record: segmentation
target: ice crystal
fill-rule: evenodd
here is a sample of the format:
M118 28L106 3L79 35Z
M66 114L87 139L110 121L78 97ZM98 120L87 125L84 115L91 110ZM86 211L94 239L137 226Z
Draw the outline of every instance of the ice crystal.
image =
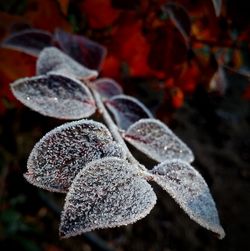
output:
M113 115L115 120L118 127L123 129L125 130L131 125L135 122L143 118L149 118L153 117L150 111L140 102L136 99L132 97L125 95L116 95L118 96L114 96L109 100L107 100L105 104Z
M220 225L219 219L216 207L213 199L211 195L208 187L205 181L201 175L189 164L179 160L168 160L153 168L151 172L154 176L155 182L159 184L162 188L168 192L186 213L190 216L190 218L198 223L202 226L218 234L220 238L223 238L225 234L224 231Z
M76 235L99 228L115 227L130 224L146 216L152 209L156 202L156 197L150 185L144 179L140 177L135 168L125 161L117 158L107 158L91 162L83 169L78 174L74 180L66 197L66 201L64 206L64 210L61 217L60 234L63 237L68 237Z
M72 78L57 74L49 74L47 75L20 79L10 85L13 93L17 99L30 108L44 115L61 119L78 119L88 117L95 112L95 102L90 92L87 87L77 80Z
M45 135L34 147L29 157L27 165L28 167L28 171L25 175L26 179L31 183L37 186L51 191L60 192L67 192L68 189L77 173L85 167L86 163L98 159L110 156L124 158L125 154L119 144L113 141L111 134L103 124L89 120L81 120L79 121L67 123L54 129Z
M139 150L145 154L149 157L159 162L162 162L166 160L177 159L184 160L182 161L192 162L194 158L192 151L188 148L186 144L179 139L167 126L158 120L154 119L141 119L141 120L131 125L128 129L124 135L125 139Z

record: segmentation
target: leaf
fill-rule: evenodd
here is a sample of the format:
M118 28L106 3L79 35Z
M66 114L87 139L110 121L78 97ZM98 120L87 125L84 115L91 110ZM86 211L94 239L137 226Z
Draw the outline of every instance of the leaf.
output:
M140 102L136 99L132 97L125 95L117 95L106 101L105 104L113 115L115 120L118 127L123 129L125 130L131 125L135 122L143 118L152 118L153 116L149 110Z
M93 70L91 70L83 66L58 49L54 47L50 47L46 48L41 52L37 61L37 73L38 75L42 75L52 71L62 71L66 72L70 75L74 75L75 77L80 79L87 78L93 78L97 77L98 73L97 71Z
M97 29L101 30L102 29L111 27L114 22L119 18L120 11L113 8L111 4L111 0L100 0L96 1L90 0L81 1L80 10L82 14L83 12L88 22L90 28L95 29L93 30Z
M61 119L78 119L91 116L95 111L95 102L90 92L87 87L77 80L62 75L56 74L49 74L49 75L27 78L23 78L18 80L11 84L11 89L15 97L25 105L31 109L40 113L44 115Z
M150 172L154 175L153 180L160 185L163 189L167 191L180 206L189 216L193 220L200 224L202 226L209 230L218 234L221 240L225 235L224 231L220 224L218 215L216 207L213 199L211 195L208 187L205 181L201 175L189 164L179 160L168 160L153 168Z
M28 29L23 31L22 31L12 34L3 41L1 45L2 47L9 48L29 54L33 56L38 56L40 52L40 51L46 47L51 46L52 40L52 34L48 32L40 30L32 29Z
M113 79L105 78L101 78L95 81L94 80L94 84L96 89L103 98L111 98L112 96L119 95L123 93L121 86L115 81Z
M189 16L186 10L183 6L173 2L169 2L171 3L164 4L162 8L164 12L168 14L169 17L181 34L186 41L188 43L191 31L191 21Z
M222 0L212 0L212 1L215 11L217 17L220 16L221 12L222 4Z
M77 175L72 184L66 197L64 208L61 218L60 233L61 237L68 237L77 235L100 228L105 228L116 227L133 223L147 215L156 203L156 196L151 186L138 174L136 169L125 161L117 158L107 158L91 162Z
M60 7L62 13L66 16L67 16L69 5L70 0L57 0L58 3Z
M154 119L142 119L129 127L124 135L124 138L135 147L149 157L159 162L162 162L166 160L179 159L187 162L191 162L195 159L192 152L185 143L180 140L167 126L158 120Z
M100 70L102 64L107 52L105 47L83 36L75 35L62 31L64 30L56 29L54 36L54 38L62 50L75 60L86 67L91 69Z
M81 120L68 123L58 127L47 133L34 147L29 157L27 165L28 171L24 176L31 184L55 192L67 192L69 187L77 173L84 168L87 163L98 159L110 156L124 158L125 154L120 146L115 142L114 142L110 133L106 127L102 124L91 120Z

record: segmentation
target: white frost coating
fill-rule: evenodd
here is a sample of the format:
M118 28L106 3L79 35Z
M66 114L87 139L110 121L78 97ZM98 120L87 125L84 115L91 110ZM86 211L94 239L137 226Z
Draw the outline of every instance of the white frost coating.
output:
M126 161L116 158L107 158L95 161L90 163L78 173L71 186L65 200L64 210L61 217L60 232L61 237L67 238L68 237L78 235L85 232L91 231L95 229L116 227L133 223L147 215L156 203L156 196L151 186L141 177L133 166Z
M218 234L221 240L225 235L224 231L220 224L218 215L216 207L213 199L211 195L208 187L205 181L201 175L189 164L179 160L169 160L160 164L155 167L150 171L153 175L153 180L161 186L165 190L169 193L180 206L189 216L193 220L200 224L202 226L209 230Z
M52 35L51 33L45 31L34 29L28 29L18 32L14 33L9 36L1 43L1 47L9 48L26 53L27 54L37 57L43 48L51 45Z
M72 181L78 172L90 161L110 156L114 157L125 158L125 153L120 145L113 141L111 134L103 124L90 120L81 120L78 121L67 123L54 129L46 134L34 147L29 157L27 165L28 170L24 177L32 184L50 191L59 192L67 192Z
M153 116L149 110L139 101L137 99L130 96L124 95L117 95L106 101L105 104L113 115L116 123L118 127L122 129L127 130L127 128L137 121L143 118L152 118Z
M98 76L98 72L94 70L91 70L85 67L58 49L54 47L48 47L41 51L41 52L37 61L37 66L36 64L37 71L37 75L41 75L49 73L47 72L62 70L69 73L69 74L73 75L77 78L81 79L86 78L94 78Z
M79 81L75 79L56 73L42 76L27 78L20 79L11 84L11 89L16 98L31 109L40 113L44 115L61 119L79 119L88 117L92 115L95 111L95 102L88 88Z
M155 119L142 119L130 126L124 135L124 138L135 147L149 157L159 162L162 162L166 160L179 159L191 163L194 159L193 153L186 144L179 139L167 126L160 121Z
M119 95L123 93L123 91L121 87L117 82L112 79L106 78L100 78L93 82L95 87L98 92L102 97L103 98L110 98L116 95Z

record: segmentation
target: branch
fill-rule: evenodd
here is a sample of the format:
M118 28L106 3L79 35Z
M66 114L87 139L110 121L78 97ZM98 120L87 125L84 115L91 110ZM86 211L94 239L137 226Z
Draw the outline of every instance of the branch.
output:
M113 120L107 110L103 103L99 94L95 89L93 85L88 86L90 87L93 93L94 97L95 98L97 107L99 111L102 115L104 120L108 127L115 140L121 145L126 152L126 156L128 161L132 164L134 164L140 168L141 170L146 171L147 169L141 164L137 161L131 153L123 139L119 132L119 131Z

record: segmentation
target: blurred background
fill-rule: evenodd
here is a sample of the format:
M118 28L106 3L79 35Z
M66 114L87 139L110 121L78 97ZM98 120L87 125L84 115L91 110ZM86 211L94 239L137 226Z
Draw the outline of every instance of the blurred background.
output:
M193 165L204 177L216 202L222 225L226 233L225 239L219 240L211 233L190 220L187 216L163 190L153 185L158 197L157 205L147 217L128 227L101 230L66 240L60 240L58 236L58 227L64 196L47 192L28 184L23 177L28 156L34 145L45 133L64 122L42 116L25 107L15 99L10 90L9 84L19 78L34 75L36 57L14 50L0 47L0 250L53 251L74 250L78 251L107 250L179 251L184 250L248 250L250 231L250 128L250 17L246 1L221 0L178 0L174 1L150 0L10 0L0 0L0 40L2 41L12 34L28 28L34 28L53 33L57 28L70 33L84 36L104 46L108 50L105 59L97 66L101 76L113 78L121 84L126 94L136 97L145 104L156 116L170 127L194 152L196 159Z

